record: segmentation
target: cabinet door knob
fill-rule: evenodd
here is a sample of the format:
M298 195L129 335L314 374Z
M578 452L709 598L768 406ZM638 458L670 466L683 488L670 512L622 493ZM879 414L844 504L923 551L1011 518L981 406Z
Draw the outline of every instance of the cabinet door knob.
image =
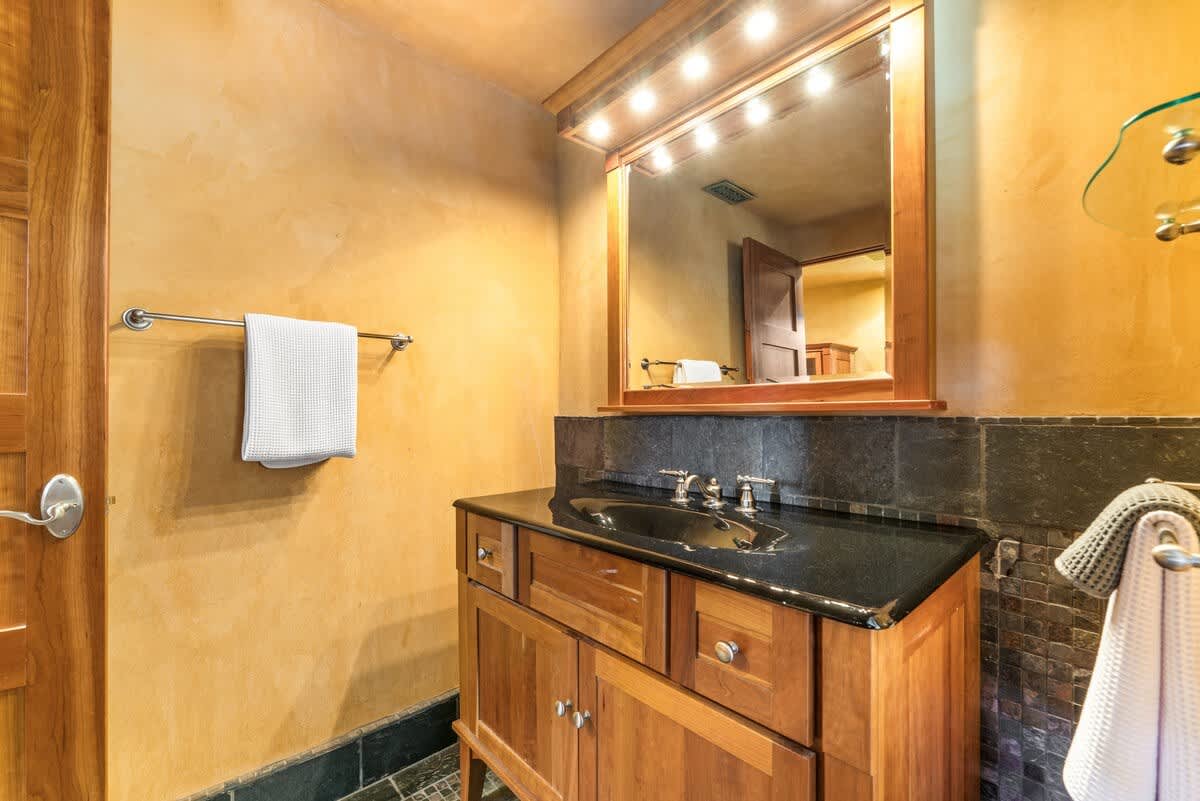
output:
M480 546L477 550L476 554L479 561L485 560L491 556L492 552L484 547Z
M741 650L735 642L729 641L718 641L715 645L715 653L718 660L725 664L731 663Z
M565 717L568 711L573 707L573 702L569 699L564 700L556 700L554 707L555 715L560 718Z
M576 711L573 715L573 724L577 730L581 730L591 718L591 713L587 711L580 712Z

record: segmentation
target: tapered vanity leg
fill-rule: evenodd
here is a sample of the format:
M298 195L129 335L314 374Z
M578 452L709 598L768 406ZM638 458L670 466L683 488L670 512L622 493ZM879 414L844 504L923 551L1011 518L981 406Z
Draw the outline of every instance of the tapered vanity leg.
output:
M461 797L462 801L481 801L486 768L483 762L475 758L468 745L460 740L460 757Z

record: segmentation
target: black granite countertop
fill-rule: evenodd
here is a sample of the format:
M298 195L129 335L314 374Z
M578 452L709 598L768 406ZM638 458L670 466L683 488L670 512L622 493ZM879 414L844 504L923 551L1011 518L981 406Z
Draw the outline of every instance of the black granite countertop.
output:
M458 508L699 577L856 626L878 629L890 627L907 615L980 551L987 538L975 529L846 514L759 502L762 510L751 525L765 534L773 533L770 547L748 550L691 546L593 524L571 505L572 500L584 498L671 506L667 492L604 482L547 488L457 500ZM729 504L720 514L731 521L750 522Z

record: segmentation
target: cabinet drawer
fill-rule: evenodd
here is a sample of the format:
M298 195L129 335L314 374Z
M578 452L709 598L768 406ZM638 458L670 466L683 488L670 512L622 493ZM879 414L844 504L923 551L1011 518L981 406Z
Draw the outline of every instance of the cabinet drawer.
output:
M465 554L466 572L469 578L495 591L512 598L516 596L515 556L516 552L516 535L515 526L482 516L467 513L466 543Z
M810 614L677 574L671 574L671 677L677 682L793 740L810 746L813 741L814 679L813 626Z
M663 570L557 538L522 529L519 538L518 584L520 602L580 633L660 672L666 670L666 574Z

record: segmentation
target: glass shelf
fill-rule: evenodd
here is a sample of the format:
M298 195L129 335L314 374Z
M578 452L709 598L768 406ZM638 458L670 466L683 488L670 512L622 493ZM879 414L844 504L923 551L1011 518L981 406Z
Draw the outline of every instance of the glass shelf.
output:
M1132 117L1122 125L1116 145L1088 182L1083 197L1084 210L1097 222L1136 236L1154 236L1167 241L1192 232L1200 241L1200 91L1150 108Z

